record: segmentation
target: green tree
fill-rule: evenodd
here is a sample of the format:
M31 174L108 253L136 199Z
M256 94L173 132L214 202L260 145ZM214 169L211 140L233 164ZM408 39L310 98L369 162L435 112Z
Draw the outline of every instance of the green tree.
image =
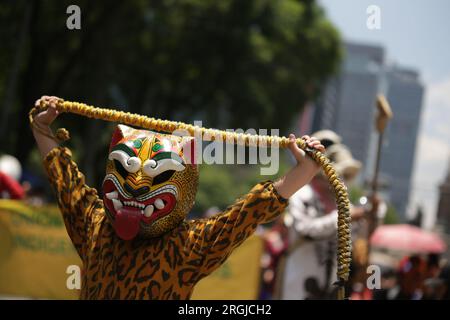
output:
M357 185L351 185L353 186L349 187L348 194L349 192L349 198L350 202L354 204L358 204L361 197L365 196L366 194L365 190L361 187Z
M400 219L397 211L394 206L393 206L389 204L388 207L384 220L384 224L396 224L400 223Z
M223 210L241 196L247 193L255 185L263 180L273 180L274 176L267 176L261 177L260 172L260 167L256 165L209 165L204 164L199 167L200 173L199 187L193 212L194 216L201 216L208 208L215 207L220 210ZM285 174L292 164L290 162L288 158L289 152L288 151L281 153L277 176Z
M292 123L291 118L300 111L305 102L314 98L325 80L336 70L340 55L340 40L338 34L314 0L297 0L158 0L152 1L136 0L104 2L82 0L78 1L19 0L2 2L0 6L0 33L2 40L0 51L0 100L3 123L0 136L3 151L15 154L21 160L27 160L33 145L26 115L34 100L43 94L51 94L100 106L115 107L143 114L183 121L202 119L205 125L225 128L270 127L281 128L284 134ZM88 177L98 183L103 173L102 168L111 126L99 121L91 121L75 116L64 116L61 122L68 127L74 138L71 143L79 154L80 165ZM81 30L67 30L66 25L66 7L76 3L81 9Z

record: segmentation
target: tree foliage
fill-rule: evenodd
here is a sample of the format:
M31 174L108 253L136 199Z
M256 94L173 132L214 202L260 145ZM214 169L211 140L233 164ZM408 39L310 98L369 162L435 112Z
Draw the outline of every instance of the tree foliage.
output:
M3 122L1 140L3 151L15 154L22 160L28 159L33 143L28 126L27 113L34 100L43 94L57 95L67 99L83 101L93 105L113 107L152 116L184 121L203 120L205 126L227 128L280 128L284 134L292 123L292 119L307 101L314 98L326 78L334 72L339 61L340 47L339 36L315 1L309 0L169 0L85 1L18 0L2 2L0 6L0 28L2 43L0 50L0 99ZM64 116L61 122L68 127L73 137L72 144L79 155L83 169L98 182L103 173L99 168L105 155L111 125L74 116ZM67 30L66 25L66 8L73 3L81 8L81 30Z
M196 197L196 201L193 212L193 215L199 216L205 213L206 210L213 207L223 211L226 207L235 202L236 199L246 193L258 183L264 180L269 180L274 178L271 176L261 176L260 171L260 167L256 165L205 165L200 165L200 169L199 189ZM289 169L293 161L290 157L290 155L287 151L281 154L278 166L278 175L285 174Z
M384 220L384 224L396 224L400 223L400 218L398 213L394 206L390 205L388 205L388 207Z

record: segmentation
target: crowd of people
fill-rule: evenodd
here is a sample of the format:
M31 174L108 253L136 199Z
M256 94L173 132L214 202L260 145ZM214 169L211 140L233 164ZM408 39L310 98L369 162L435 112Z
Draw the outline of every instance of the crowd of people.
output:
M432 254L424 255L414 254L405 257L400 261L396 269L392 268L386 268L382 274L382 278L381 289L374 291L372 297L375 301L384 299L391 300L399 299L404 300L446 300L450 299L450 286L449 267L446 261L440 258L439 254Z
M304 187L291 197L289 206L283 217L275 222L270 228L262 233L264 241L264 251L261 261L261 282L260 299L332 299L336 297L336 288L333 284L336 272L336 251L337 213L332 192L324 175L318 174L310 184ZM353 259L348 291L350 299L357 300L406 299L416 300L421 299L449 299L449 269L445 262L435 254L430 254L425 257L415 254L406 256L394 266L381 266L380 287L371 289L367 286L369 259L369 241L372 228L371 221L382 222L387 210L386 203L378 197L372 197L370 201L366 201L364 205L358 204L352 205L350 211L353 228ZM326 147L326 154L330 159L347 186L351 185L361 169L361 163L353 158L349 149L343 144L340 136L330 130L322 130L312 135L318 137Z
M263 232L264 250L261 260L261 278L260 299L333 299L336 295L334 283L336 271L336 251L337 213L333 194L324 175L319 173L308 185L302 188L290 198L289 206L284 215L275 221L272 226ZM350 211L351 218L353 223L354 243L352 271L348 289L351 300L437 299L450 299L450 269L447 263L436 254L421 255L417 254L409 255L400 260L396 266L382 266L380 288L368 288L366 284L367 274L365 269L369 263L367 246L368 232L368 215L375 215L377 221L381 221L386 213L386 204L377 198L372 198L372 202L352 205ZM42 205L45 201L44 189L37 178L23 173L20 163L16 158L4 154L0 159L0 198L23 200L33 205ZM343 144L340 136L329 130L323 130L313 134L326 148L326 154L330 159L347 186L351 185L361 170L361 163L353 157L350 150ZM220 209L213 207L205 215L211 216L217 213Z

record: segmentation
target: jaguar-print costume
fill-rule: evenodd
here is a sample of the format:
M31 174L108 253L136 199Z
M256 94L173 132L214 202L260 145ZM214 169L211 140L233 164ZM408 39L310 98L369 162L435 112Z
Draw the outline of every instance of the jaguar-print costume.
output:
M271 181L259 183L249 193L238 200L223 212L211 218L182 222L172 230L157 237L149 238L139 237L126 241L119 238L105 212L104 202L97 194L97 190L86 185L84 177L72 160L71 153L67 148L58 147L50 151L43 162L56 195L58 203L69 235L83 263L83 275L80 299L189 299L196 283L216 269L224 262L234 249L253 233L259 224L268 222L276 218L285 208L288 202L277 193Z

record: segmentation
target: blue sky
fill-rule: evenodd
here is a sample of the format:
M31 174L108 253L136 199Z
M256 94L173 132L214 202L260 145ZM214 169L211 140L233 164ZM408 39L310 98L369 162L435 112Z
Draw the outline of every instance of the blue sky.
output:
M418 70L425 88L425 94L413 178L413 189L410 201L412 208L419 204L423 205L426 213L425 226L429 228L434 224L438 197L438 185L444 178L450 163L450 4L449 0L374 0L370 1L362 0L319 0L331 20L340 31L345 40L376 44L381 45L386 49L387 61ZM366 22L368 15L365 10L371 5L375 5L380 8L381 16L381 28L377 30L367 29Z

